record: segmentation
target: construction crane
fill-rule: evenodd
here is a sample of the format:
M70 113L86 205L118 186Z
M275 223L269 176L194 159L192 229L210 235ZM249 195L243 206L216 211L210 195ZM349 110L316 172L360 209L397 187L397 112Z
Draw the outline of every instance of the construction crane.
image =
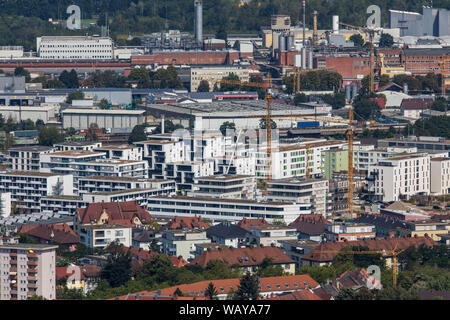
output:
M374 40L375 34L380 34L382 30L380 30L369 28L360 27L344 23L338 23L340 24L347 27L362 31L368 34L369 35L370 53L370 61L369 59L370 67L370 76L369 81L370 79L369 88L369 92L372 93L375 91L374 82L375 67L374 56Z
M339 253L344 254L378 254L382 255L382 258L388 257L392 257L392 261L393 283L393 287L397 289L398 271L398 255L405 251L405 249L399 250L397 250L397 243L394 248L394 249L386 251L385 249L381 250L357 251L338 250L336 251L318 251L318 253L339 254Z
M313 48L316 48L318 44L318 38L317 17L318 13L319 12L315 11L313 13Z

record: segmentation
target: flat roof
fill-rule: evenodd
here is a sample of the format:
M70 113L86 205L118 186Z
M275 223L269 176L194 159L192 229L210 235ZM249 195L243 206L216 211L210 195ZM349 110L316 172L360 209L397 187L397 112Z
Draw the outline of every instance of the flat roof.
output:
M17 151L34 152L49 151L53 149L53 147L41 146L35 145L37 146L18 146L9 148L8 151Z
M80 109L68 108L61 112L63 115L66 114L102 114L106 115L111 114L132 115L141 115L145 113L145 110L121 110L123 109L115 110L94 109Z
M139 148L137 146L133 145L102 145L104 146L94 148L97 150L126 150L135 148Z
M98 144L99 144L99 142L81 141L74 141L70 142L66 142L56 143L53 145L58 146L94 146Z
M108 229L125 228L131 228L130 226L126 226L118 224L110 225L90 225L86 224L81 226L84 227L92 229Z
M255 176L247 175L218 175L216 176L195 177L194 179L197 180L213 180L228 181L241 179L250 178L256 178Z
M59 176L63 174L49 173L40 172L26 171L12 171L10 172L0 172L0 175L7 176L13 175L20 176L41 177L46 177Z
M136 178L124 177L120 177L100 176L90 176L86 177L80 177L79 180L102 180L113 181L134 182L156 182L154 183L163 182L174 182L173 180L155 179Z
M57 249L58 247L57 245L37 244L28 244L20 243L18 244L6 244L0 245L1 250L2 249L8 249L27 250L39 251L44 250Z
M52 156L68 156L77 157L86 156L101 155L105 155L105 153L103 152L83 151L75 150L66 150L68 151L63 151L53 152L49 154Z
M293 203L287 202L261 202L254 200L229 199L204 198L200 197L175 196L156 196L154 197L150 197L150 199L155 199L157 198L167 200L185 200L196 201L217 202L221 202L241 204L256 205L267 206L280 206L293 205L296 203L292 202Z
M282 241L293 245L306 247L310 248L314 248L320 245L320 243L315 241L309 240L282 240Z
M262 225L264 226L249 226L248 228L252 229L263 230L278 230L291 229L296 230L296 228L287 226L267 225Z

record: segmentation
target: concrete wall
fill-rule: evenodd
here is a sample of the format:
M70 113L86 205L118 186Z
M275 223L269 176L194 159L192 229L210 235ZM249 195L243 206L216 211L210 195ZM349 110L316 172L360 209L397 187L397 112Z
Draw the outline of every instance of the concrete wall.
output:
M91 123L96 123L99 128L109 128L113 129L120 128L132 128L137 125L143 123L143 116L144 110L140 114L132 113L113 113L115 112L107 113L103 112L95 113L86 113L74 111L63 113L63 127L66 128L72 127L79 130L82 129L88 129Z

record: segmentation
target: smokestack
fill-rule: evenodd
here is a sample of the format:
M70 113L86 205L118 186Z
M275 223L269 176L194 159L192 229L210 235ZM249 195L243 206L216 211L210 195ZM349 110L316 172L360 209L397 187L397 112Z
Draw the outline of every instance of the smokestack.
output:
M305 47L306 43L305 35L306 19L306 0L304 0L302 1L303 11L303 47Z
M304 70L307 68L306 61L306 49L304 46L301 50L301 69Z
M195 16L194 21L194 25L195 39L198 43L202 44L203 40L202 25L203 24L202 19L202 0L194 0Z
M338 34L339 32L339 17L338 15L334 15L332 18L332 22L333 34Z

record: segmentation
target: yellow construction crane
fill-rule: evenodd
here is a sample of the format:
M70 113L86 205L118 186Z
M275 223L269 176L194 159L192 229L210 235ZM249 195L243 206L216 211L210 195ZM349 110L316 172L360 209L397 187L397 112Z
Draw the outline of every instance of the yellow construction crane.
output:
M318 251L317 253L323 254L321 253L338 254L340 253L345 254L379 254L384 258L388 257L392 257L392 261L393 283L393 287L397 289L398 271L399 271L398 264L398 255L403 252L405 251L405 249L399 250L397 250L397 243L394 249L386 251L387 250L380 250L358 251L349 251L345 250L331 251Z
M375 34L380 34L382 30L380 30L369 28L360 27L344 23L338 23L340 24L347 27L362 31L368 34L369 35L370 53L370 75L369 92L372 93L375 91L374 82L375 65L374 58L374 40Z
M319 12L315 11L313 13L313 48L316 48L318 44L318 35L317 18L318 13Z

